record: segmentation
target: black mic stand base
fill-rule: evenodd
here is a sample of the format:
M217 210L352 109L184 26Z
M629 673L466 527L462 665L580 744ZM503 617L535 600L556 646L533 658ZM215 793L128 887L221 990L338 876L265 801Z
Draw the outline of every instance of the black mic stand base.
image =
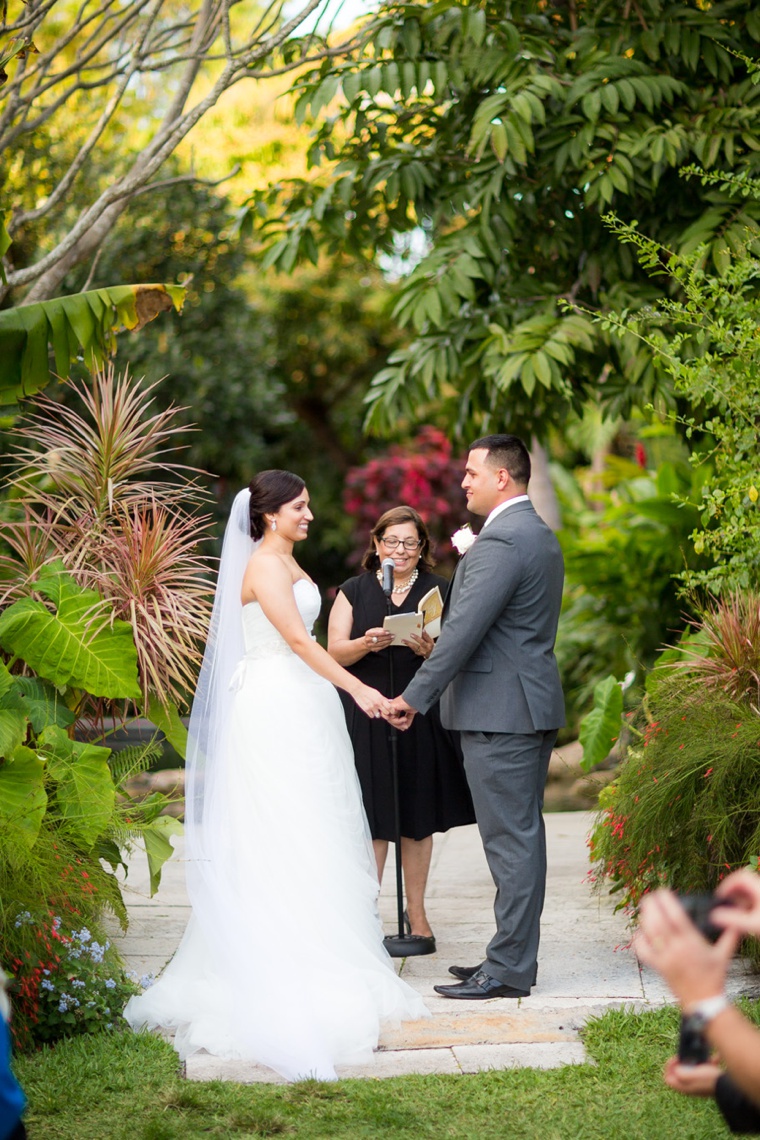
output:
M410 934L384 936L383 944L390 957L395 958L418 956L435 953L436 949L434 938Z

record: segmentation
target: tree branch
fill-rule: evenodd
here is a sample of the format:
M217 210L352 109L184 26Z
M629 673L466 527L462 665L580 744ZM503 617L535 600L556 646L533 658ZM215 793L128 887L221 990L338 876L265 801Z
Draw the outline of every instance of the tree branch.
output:
M236 43L230 16L233 0L201 0L189 19L165 21L169 0L129 0L124 8L114 8L115 0L83 0L74 21L31 67L20 64L7 90L0 95L5 107L0 123L0 151L21 136L41 127L76 96L103 90L105 98L94 123L47 200L31 209L15 213L13 229L33 223L67 201L75 183L81 180L136 75L160 75L173 68L183 69L168 91L169 99L151 136L139 154L130 156L129 168L113 176L109 184L97 191L64 235L34 264L8 271L8 288L31 286L24 300L28 303L52 296L69 269L79 261L92 256L129 201L142 194L179 181L200 181L192 175L153 181L162 164L225 91L245 78L264 79L295 72L359 48L370 34L376 20L332 46L310 33L296 58L286 62L281 55L281 49L307 19L321 8L326 0L305 0L295 14L282 20L282 0L273 0L256 18L252 28ZM191 107L186 106L204 66L217 60L223 63L207 93ZM54 0L46 0L36 12L48 13L54 6ZM67 56L65 66L54 70L62 55Z

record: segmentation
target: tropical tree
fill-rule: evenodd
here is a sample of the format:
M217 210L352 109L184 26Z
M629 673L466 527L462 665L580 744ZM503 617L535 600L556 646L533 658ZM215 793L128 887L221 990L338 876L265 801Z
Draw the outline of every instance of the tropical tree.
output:
M524 0L383 4L373 37L347 59L324 61L300 82L299 114L316 116L310 177L252 194L249 221L266 214L260 232L267 251L264 264L287 270L325 247L368 257L380 252L409 268L394 313L414 337L375 378L368 397L370 424L391 432L401 416L424 419L431 405L443 410L452 429L480 430L496 424L539 436L590 397L612 417L653 402L661 409L674 404L673 384L657 354L633 334L618 340L589 316L614 310L638 311L663 291L603 221L610 209L671 250L685 254L700 247L702 260L724 274L730 260L757 246L760 204L746 199L734 182L707 186L681 175L686 164L726 168L742 179L760 167L760 149L754 128L760 93L745 65L746 53L758 58L760 15L740 0L688 6L677 0L645 0L621 5L599 0L583 4Z
M184 6L172 0L128 0L115 7L107 0L89 0L77 6L66 0L30 4L12 0L3 8L0 35L12 48L23 47L8 66L8 80L0 90L0 155L5 183L21 160L27 163L22 178L35 190L10 201L6 192L7 230L15 244L4 250L5 276L0 295L25 288L29 304L53 297L70 267L94 255L130 201L156 189L161 168L193 128L230 88L245 79L263 80L292 73L357 45L373 33L371 25L331 43L312 29L323 0L304 0L286 12L280 0L260 5L233 4L230 0L199 0ZM124 125L137 117L134 145L124 144ZM47 248L37 248L32 234L39 226L49 237ZM195 179L193 171L169 179ZM104 174L103 153L109 153L108 172ZM83 205L72 210L75 195Z

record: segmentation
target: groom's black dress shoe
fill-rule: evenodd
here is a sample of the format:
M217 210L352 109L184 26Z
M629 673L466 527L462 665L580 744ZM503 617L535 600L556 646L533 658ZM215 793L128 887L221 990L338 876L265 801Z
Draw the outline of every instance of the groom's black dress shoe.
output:
M454 966L450 966L448 969L449 973L461 980L468 980L474 976L481 968L481 966L470 967ZM536 985L537 978L534 977L532 985Z
M481 968L480 965L473 967L450 966L447 971L459 980L468 980L474 976Z
M445 997L469 1000L481 1000L501 997L506 998L520 998L529 996L530 991L518 989L502 982L479 970L468 979L453 985L437 985L433 987L436 992Z

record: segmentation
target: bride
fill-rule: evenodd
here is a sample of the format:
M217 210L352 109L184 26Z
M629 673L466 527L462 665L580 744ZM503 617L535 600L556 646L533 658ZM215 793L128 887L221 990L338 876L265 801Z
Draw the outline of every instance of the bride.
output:
M383 947L377 904L378 881L343 711L335 686L345 689L367 715L377 717L388 711L387 699L343 669L320 647L310 632L321 606L318 589L294 560L293 545L306 538L312 515L304 481L287 471L263 471L236 497L225 536L210 632L191 715L186 774L187 885L193 913L176 954L154 986L129 1001L123 1014L133 1028L175 1028L175 1048L183 1058L197 1051L263 1063L287 1078L335 1079L335 1065L368 1062L384 1022L430 1015L417 993L397 976Z

